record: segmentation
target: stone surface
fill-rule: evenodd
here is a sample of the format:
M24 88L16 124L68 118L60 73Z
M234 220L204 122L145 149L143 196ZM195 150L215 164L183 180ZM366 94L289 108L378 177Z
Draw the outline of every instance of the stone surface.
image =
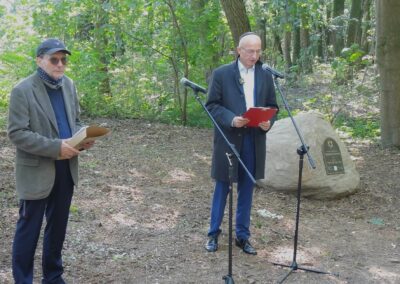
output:
M309 147L309 153L312 157L315 163L316 169L311 168L307 155L304 156L302 179L302 196L320 199L332 199L342 197L353 193L360 187L360 176L344 144L331 125L326 121L320 113L311 112L309 113L301 113L295 116L294 119L299 129L303 135L304 141ZM299 163L300 156L296 150L302 145L300 139L290 118L286 118L276 122L272 129L267 135L267 150L265 179L257 182L262 187L267 187L273 190L291 192L298 189ZM338 149L334 148L337 143Z

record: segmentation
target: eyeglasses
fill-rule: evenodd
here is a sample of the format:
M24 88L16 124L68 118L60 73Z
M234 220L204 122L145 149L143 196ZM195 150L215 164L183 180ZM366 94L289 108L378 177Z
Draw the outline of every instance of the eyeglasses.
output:
M58 58L54 57L50 57L49 60L51 63L52 64L56 66L58 65L61 60L62 65L65 65L63 66L67 65L68 61L67 57Z
M259 56L260 55L262 54L262 50L256 50L241 48L247 55L251 55L255 54Z

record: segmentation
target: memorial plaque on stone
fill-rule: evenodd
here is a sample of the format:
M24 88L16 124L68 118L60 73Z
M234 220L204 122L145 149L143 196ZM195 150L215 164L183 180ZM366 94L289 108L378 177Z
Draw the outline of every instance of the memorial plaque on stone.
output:
M325 168L327 175L344 174L344 167L341 154L340 149L338 145L335 140L331 138L327 138L324 142L322 147L323 161L324 159Z

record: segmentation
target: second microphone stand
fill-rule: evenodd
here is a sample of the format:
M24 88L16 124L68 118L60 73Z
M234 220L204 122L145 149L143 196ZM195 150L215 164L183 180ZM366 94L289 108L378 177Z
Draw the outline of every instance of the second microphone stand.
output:
M322 274L331 274L333 273L318 270L310 268L304 267L299 266L296 259L297 255L297 248L299 227L300 211L301 194L302 184L302 175L304 155L307 154L308 159L309 163L314 170L316 167L314 161L308 151L309 147L305 143L302 135L292 115L286 99L279 83L277 75L274 75L274 82L277 89L281 97L288 114L294 126L299 138L301 142L301 146L297 149L297 153L299 156L299 170L298 175L297 198L297 205L296 212L295 231L294 240L293 259L290 265L273 262L274 265L277 265L290 268L290 271L277 283L283 283L288 276L293 272L297 270L300 270Z
M232 239L233 241L232 234L233 204L233 159L237 159L237 160L241 165L253 183L254 185L256 182L254 178L242 161L239 154L236 149L234 144L231 143L225 135L220 127L199 97L198 91L194 90L194 95L197 101L198 101L209 117L217 130L229 147L232 153L226 153L229 165L229 217L228 215L229 221L229 233L228 238L229 242L228 255L228 274L222 278L224 279L226 284L234 284L232 272Z

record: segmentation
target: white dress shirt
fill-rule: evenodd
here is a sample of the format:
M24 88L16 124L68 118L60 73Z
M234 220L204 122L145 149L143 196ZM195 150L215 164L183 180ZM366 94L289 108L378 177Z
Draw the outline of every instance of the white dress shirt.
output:
M248 69L238 60L238 65L239 71L244 83L243 84L243 88L245 96L246 106L247 111L250 107L254 107L254 95L255 75L255 66L252 66L252 67Z

